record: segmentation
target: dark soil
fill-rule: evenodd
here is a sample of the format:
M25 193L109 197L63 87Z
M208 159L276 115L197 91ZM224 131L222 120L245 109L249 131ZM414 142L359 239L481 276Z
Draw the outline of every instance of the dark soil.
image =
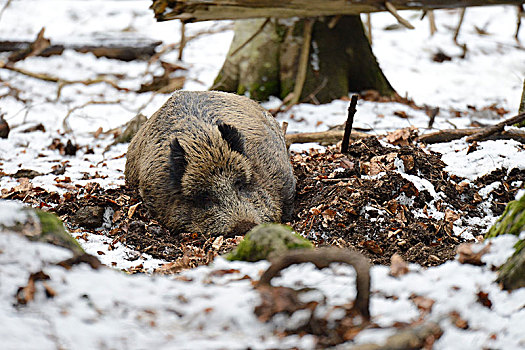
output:
M296 219L289 223L296 231L312 240L318 246L330 245L350 248L363 253L375 264L389 264L392 255L397 252L407 261L426 266L437 265L454 258L457 245L464 240L453 233L453 222L459 218L465 219L486 216L480 205L485 200L480 197L478 190L496 181L503 183L491 193L491 210L499 216L508 202L516 197L516 180L525 181L525 171L500 169L482 177L471 184L461 182L465 179L447 174L439 155L413 145L395 148L382 145L374 136L352 143L349 154L344 155L330 147L324 154L315 151L292 155L292 162L297 179ZM226 253L235 247L242 237L229 238L191 233L171 234L151 217L135 193L124 187L104 190L94 182L83 187L66 183L61 185L70 190L63 195L32 187L28 179L22 179L21 184L1 197L21 200L57 213L73 233L77 233L80 240L84 231L107 235L112 239L109 250L119 242L127 244L140 253L147 253L154 257L176 262L181 269L209 263L216 255ZM77 213L88 207L92 210L97 207L108 210L103 228L89 228ZM396 170L402 166L405 173L427 179L441 196L437 201L427 190L419 190ZM482 236L487 227L472 227L471 233ZM134 272L141 271L140 265Z

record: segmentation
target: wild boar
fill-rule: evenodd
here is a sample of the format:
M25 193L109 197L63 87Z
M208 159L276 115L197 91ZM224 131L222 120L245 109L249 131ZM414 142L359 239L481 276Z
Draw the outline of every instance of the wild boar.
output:
M132 140L128 148L125 175L127 185L138 190L145 204L153 216L174 233L183 232L209 233L216 235L232 235L243 234L257 224L265 222L278 222L291 217L296 183L282 131L273 116L249 98L222 92L201 92L181 91L173 94L168 100L141 128Z

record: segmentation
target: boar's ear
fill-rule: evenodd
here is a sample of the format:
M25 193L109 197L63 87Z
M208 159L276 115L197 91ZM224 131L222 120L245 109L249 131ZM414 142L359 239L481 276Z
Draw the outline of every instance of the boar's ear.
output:
M173 181L175 185L178 189L181 185L182 178L184 174L187 163L187 161L185 158L185 152L179 143L178 139L174 139L170 146L170 174Z
M244 138L236 128L230 125L221 123L217 125L223 138L228 144L231 150L243 154L244 152Z

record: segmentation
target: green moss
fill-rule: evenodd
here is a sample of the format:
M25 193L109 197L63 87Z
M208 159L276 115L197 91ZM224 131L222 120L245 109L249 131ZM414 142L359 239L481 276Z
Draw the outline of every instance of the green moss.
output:
M313 246L311 242L297 234L288 226L277 224L261 224L256 227L247 233L243 241L239 244L235 250L225 257L229 260L239 260L255 262L256 261L267 259L293 249L312 249Z
M49 243L66 248L75 253L84 253L84 250L72 236L66 232L60 219L53 214L38 210L34 210L40 222L41 230L40 235L35 235L30 239L34 240Z
M505 234L519 235L525 228L525 195L518 200L512 201L508 203L503 214L490 229L485 236L486 238L495 237L500 235Z

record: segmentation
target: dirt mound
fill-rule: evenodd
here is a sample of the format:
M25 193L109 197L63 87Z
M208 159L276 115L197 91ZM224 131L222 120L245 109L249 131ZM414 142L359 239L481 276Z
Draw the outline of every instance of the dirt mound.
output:
M348 154L341 154L334 146L321 153L315 150L291 156L297 180L296 219L289 223L295 230L311 240L318 246L330 245L350 248L362 252L375 264L389 264L392 255L397 252L407 261L426 266L437 265L454 258L457 245L465 240L459 234L465 231L474 236L482 235L487 226L480 219L486 216L489 209L496 215L501 214L507 202L513 199L520 185L525 179L525 171L500 169L471 182L447 173L439 155L415 145L395 147L372 137L353 143ZM58 213L72 232L78 233L78 239L82 239L82 232L87 231L106 235L112 239L109 250L118 242L125 243L140 253L147 253L154 257L178 262L180 269L209 263L216 255L226 253L235 247L242 237L228 237L185 233L173 235L152 218L135 193L124 187L104 189L94 182L84 186L64 184L70 191L62 195L31 186L29 179L21 179L21 184L2 197L22 200ZM486 199L482 198L477 191L496 181L500 182ZM98 219L103 228L90 228ZM84 213L88 220L84 221L79 213ZM90 213L96 213L100 218L92 218Z

